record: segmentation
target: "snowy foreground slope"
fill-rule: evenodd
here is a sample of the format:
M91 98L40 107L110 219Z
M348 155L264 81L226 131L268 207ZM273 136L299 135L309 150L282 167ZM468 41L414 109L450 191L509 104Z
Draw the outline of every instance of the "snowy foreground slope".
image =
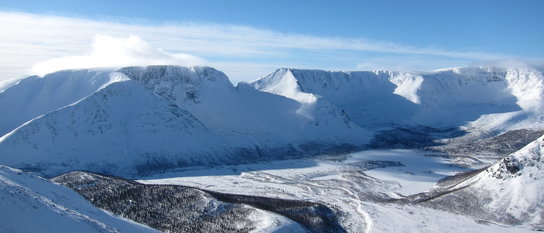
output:
M544 230L544 135L522 149L502 159L497 163L474 175L459 182L447 182L437 189L425 195L418 196L416 200L421 198L425 204L447 210L470 215L480 219L507 224L518 225L523 224L537 230Z
M282 231L305 232L307 228L281 215L255 208L248 205L222 202L204 191L186 187L150 186L139 185L130 181L83 172L74 172L55 178L55 183L26 172L0 165L0 232L11 233L41 232L48 233L98 232L107 233L160 232L140 223L168 232L263 232ZM306 212L311 213L311 203L298 202L305 205ZM331 218L335 216L322 216L317 213L312 217ZM89 202L82 197L88 198L91 194L93 199ZM294 210L292 215L302 215ZM73 191L59 184L71 187ZM140 220L137 223L127 219Z
M115 177L86 172L71 172L51 179L55 182L71 188L98 207L113 213L144 224L164 232L185 232L204 233L213 232L224 233L237 232L242 233L255 232L336 232L340 233L345 232L339 224L334 209L324 205L301 200L290 200L244 195L236 195L214 192L177 185L147 185L124 179Z
M23 232L54 232L59 233L64 232L68 233L77 232L99 232L103 233L108 232L114 233L123 232L159 232L148 227L112 215L95 207L88 202L76 193L69 189L40 178L18 170L0 165L0 232L16 233Z

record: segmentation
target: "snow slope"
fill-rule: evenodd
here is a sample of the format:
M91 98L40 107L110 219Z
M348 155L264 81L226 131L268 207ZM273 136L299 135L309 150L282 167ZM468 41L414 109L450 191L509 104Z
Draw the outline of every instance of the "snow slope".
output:
M54 232L58 233L85 232L117 233L122 232L159 232L150 228L112 215L93 206L79 195L71 190L62 186L54 184L46 180L21 171L4 166L0 166L0 232Z
M249 84L259 90L285 96L299 102L303 105L309 105L318 101L328 101L336 105L345 110L351 119L356 123L365 127L371 127L377 124L389 124L393 122L399 122L403 121L404 116L399 114L393 114L396 109L383 106L394 106L401 111L408 113L414 111L414 104L398 95L393 94L395 85L388 80L389 73L361 72L352 72L348 73L340 72L332 72L313 70L279 69L273 73ZM378 109L382 111L375 111Z
M94 69L90 70L69 70L56 72L42 77L34 76L24 79L4 90L0 91L0 109L2 109L2 118L0 121L0 136L1 136L11 131L27 121L46 113L73 103L88 96L111 83L124 80L124 77L112 72L112 69Z
M523 224L538 230L544 230L544 187L544 135L522 149L502 159L498 162L479 173L459 183L449 186L445 190L441 190L437 193L446 193L431 200L430 202L440 207L476 216L481 219L516 225ZM460 200L470 200L470 205L467 205L466 201L460 202Z
M222 148L223 143L195 118L189 113L163 100L142 88L134 81L129 80L112 84L77 103L39 117L18 128L0 139L0 158L5 165L40 171L44 174L51 175L67 171L85 169L116 174L132 174L139 170L150 169L157 166L175 166L195 160L212 160L207 156L212 150Z
M332 106L321 106L318 111L310 113L299 112L302 104L287 98L258 91L245 85L241 85L235 88L230 82L227 76L221 72L207 67L194 67L190 68L170 66L150 66L146 67L129 67L118 70L131 79L138 81L141 85L191 113L213 131L221 135L233 135L262 144L281 144L292 143L299 144L308 142L362 144L368 139L368 132L359 127L351 122L344 113Z
M340 112L330 106L320 107L321 113L311 119L296 112L299 103L284 97L257 91L251 88L234 88L223 73L208 67L149 66L145 67L129 67L115 70L101 76L116 78L87 97L72 104L37 117L0 138L0 162L7 165L40 172L45 175L50 176L73 170L88 170L124 176L131 176L147 172L191 165L238 163L250 160L296 156L332 151L340 151L361 146L369 139L368 132L354 124ZM92 79L97 76L86 77Z
M522 121L542 124L544 120L542 116L544 89L544 77L540 71L527 68L466 67L426 73L420 72L401 72L385 71L363 72L333 72L314 70L280 69L258 80L247 83L259 90L285 96L303 103L323 99L345 110L355 123L368 128L380 126L403 125L422 125L441 128L463 126L470 122L475 122L470 126L477 127L487 123L487 128L500 127L500 124L511 126ZM488 120L476 121L490 115L494 115ZM495 118L499 124L492 124Z

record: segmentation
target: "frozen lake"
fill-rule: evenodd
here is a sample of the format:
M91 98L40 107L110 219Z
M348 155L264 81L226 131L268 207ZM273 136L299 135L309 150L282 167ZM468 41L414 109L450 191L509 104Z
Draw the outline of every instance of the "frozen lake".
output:
M179 184L202 187L218 191L232 191L237 190L237 186L247 184L271 186L275 184L290 184L317 181L345 180L344 176L354 173L363 173L369 177L384 181L390 185L387 193L393 197L400 195L410 195L426 191L433 187L438 180L446 176L454 174L464 169L450 164L448 160L434 157L429 157L419 151L411 150L368 150L344 155L327 156L327 155L312 158L272 161L260 163L200 168L191 168L163 174L140 181L146 183Z
M412 150L367 150L344 155L324 156L310 158L264 162L260 163L226 166L191 168L163 174L138 181L149 184L172 184L190 186L219 192L311 201L325 204L338 210L342 226L349 232L521 232L525 230L480 224L468 217L414 205L390 204L386 200L428 191L442 178L465 169L455 166L446 159L426 156L423 152ZM289 229L289 224L278 228L279 232ZM276 232L272 229L267 230L262 232Z

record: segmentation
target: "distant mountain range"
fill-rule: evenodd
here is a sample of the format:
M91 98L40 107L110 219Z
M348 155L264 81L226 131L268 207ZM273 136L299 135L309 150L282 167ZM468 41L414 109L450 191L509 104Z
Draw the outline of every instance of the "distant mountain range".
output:
M516 68L470 67L423 73L383 71L367 72L333 72L313 70L280 69L260 79L234 86L222 72L207 67L148 66L111 69L70 70L56 72L42 77L29 77L0 92L0 108L4 113L0 123L0 163L50 176L73 170L87 170L131 177L150 172L192 165L227 164L329 153L338 153L365 148L378 130L400 127L429 127L435 129L459 129L469 133L486 132L502 133L511 129L530 128L544 128L544 79L542 71Z

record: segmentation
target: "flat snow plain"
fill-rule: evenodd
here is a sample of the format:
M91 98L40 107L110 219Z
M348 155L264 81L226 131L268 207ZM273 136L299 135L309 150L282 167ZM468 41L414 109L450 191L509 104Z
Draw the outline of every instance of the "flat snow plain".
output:
M139 182L149 184L172 184L189 186L209 190L237 194L304 200L323 203L338 210L341 223L348 232L518 232L531 231L518 228L511 228L491 223L482 224L469 217L413 205L394 204L386 200L427 191L433 187L439 179L466 170L453 164L446 159L427 156L424 152L413 150L369 150L343 155L324 155L319 157L227 166L207 167L197 167L174 171L139 180Z

